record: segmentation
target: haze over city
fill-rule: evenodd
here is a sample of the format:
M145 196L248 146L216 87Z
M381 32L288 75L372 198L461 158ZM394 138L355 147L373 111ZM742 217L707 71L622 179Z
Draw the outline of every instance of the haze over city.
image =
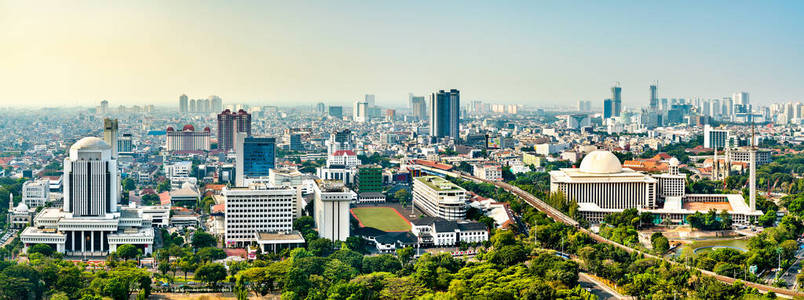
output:
M311 105L318 102L347 105L367 94L376 94L377 103L390 107L406 106L408 93L425 94L446 87L461 89L464 100L544 106L560 104L571 106L580 99L599 105L614 82L621 82L623 106L636 107L647 105L649 83L658 79L661 98L721 97L742 90L750 91L754 104L802 100L804 70L804 2L707 1L647 2L625 1L597 2L552 2L518 1L502 2L432 1L378 2L336 1L329 2L247 1L232 3L208 1L51 1L4 1L0 1L0 106L95 106L103 98L117 105L151 104L173 106L181 93L198 96L219 95L228 102L261 105Z

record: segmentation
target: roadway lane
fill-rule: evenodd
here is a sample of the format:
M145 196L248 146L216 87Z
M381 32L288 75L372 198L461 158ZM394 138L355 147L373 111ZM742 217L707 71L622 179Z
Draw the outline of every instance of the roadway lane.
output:
M628 299L629 298L621 294L620 294L603 283L599 281L585 273L581 272L579 275L579 279L578 281L582 288L589 290L593 294L600 300Z

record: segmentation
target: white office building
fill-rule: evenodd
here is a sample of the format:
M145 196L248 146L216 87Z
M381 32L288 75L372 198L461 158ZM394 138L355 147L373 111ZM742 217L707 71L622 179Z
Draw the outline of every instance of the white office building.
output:
M288 233L293 230L292 225L300 209L301 194L299 189L288 187L272 187L262 184L253 184L247 187L225 187L222 192L225 202L225 216L224 220L225 234L224 240L227 247L234 247L241 248L256 242L260 233Z
M314 218L320 237L329 239L333 241L345 241L350 235L350 203L354 197L354 193L339 182L335 181L317 181L314 187Z
M49 245L59 252L71 256L104 256L116 250L117 245L131 244L140 248L146 256L153 252L154 231L149 218L144 217L141 209L135 207L119 208L120 186L116 159L112 155L112 147L101 139L93 137L87 137L78 141L70 148L69 155L64 161L64 202L62 208L47 208L39 212L34 219L34 226L26 228L20 236L26 250L32 245L41 243Z
M729 141L730 135L729 131L725 129L716 129L707 124L704 127L704 148L711 148L715 147L721 149L729 145Z
M28 207L32 208L44 206L49 200L50 183L48 179L40 179L36 180L32 180L23 183L22 190L22 200Z
M500 164L485 162L487 163L481 163L473 165L473 175L478 178L493 181L503 181L502 174L502 168Z
M430 216L442 218L448 220L461 220L465 218L467 208L466 204L468 197L466 190L441 177L433 176L422 176L414 178L413 191L413 204L424 212Z

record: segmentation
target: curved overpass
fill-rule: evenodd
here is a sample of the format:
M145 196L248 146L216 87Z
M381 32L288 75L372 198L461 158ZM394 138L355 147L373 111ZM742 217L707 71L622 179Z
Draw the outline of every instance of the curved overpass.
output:
M624 250L629 253L635 252L654 259L663 260L675 265L682 265L689 269L694 269L699 271L703 274L710 276L724 283L732 284L738 280L734 278L717 274L713 272L689 266L648 253L643 252L629 247L605 238L597 234L579 226L578 222L529 193L513 185L504 182L488 181L469 175L462 173L458 173L462 178L478 182L483 182L492 184L516 195L535 208L543 212L551 218L559 222L576 227L580 231L585 233L591 237L597 242L609 244ZM792 297L803 297L804 293L792 290L774 287L767 285L744 281L740 281L746 286L750 286L764 292L772 291L777 294Z

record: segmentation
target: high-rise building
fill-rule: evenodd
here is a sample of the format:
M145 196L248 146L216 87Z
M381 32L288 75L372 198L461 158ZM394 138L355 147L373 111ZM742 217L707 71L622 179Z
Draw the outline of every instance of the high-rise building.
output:
M143 220L142 208L119 207L120 187L117 161L112 155L112 147L101 139L94 137L87 137L78 141L70 147L69 154L64 161L64 199L62 208L46 208L34 218L34 226L28 227L21 233L20 238L26 248L37 243L50 245L59 252L72 256L104 256L116 250L118 245L131 244L141 249L146 256L153 252L154 229Z
M179 113L185 114L187 113L188 103L187 95L183 94L182 93L180 97L179 95Z
M724 129L716 129L708 124L704 126L704 148L713 148L722 149L725 147L730 146L729 144L730 134L728 130Z
M109 113L109 108L108 110L109 104L110 103L106 100L102 100L100 103L100 108L98 112L98 113L105 114Z
M427 105L424 96L412 96L410 102L411 100L411 108L412 116L420 120L427 120Z
M353 111L353 120L356 122L364 122L368 121L368 110L369 106L368 102L358 100L354 102Z
M198 112L197 109L196 103L196 99L191 99L189 103L189 111L190 113L194 113Z
M287 236L272 243L289 246L294 246L305 243L303 237L297 232L291 233L294 220L300 208L299 202L301 198L300 191L292 187L270 187L263 184L253 184L247 187L226 187L221 191L224 198L225 226L224 242L227 247L244 247L256 242L263 236L269 236L277 234L289 235L295 238L288 241Z
M228 151L234 148L235 135L240 132L244 132L247 136L251 136L251 115L242 109L235 113L227 109L217 115L218 125L218 149L225 151Z
M378 165L363 165L358 167L357 173L355 177L355 180L357 187L359 193L381 193L383 189L383 182L382 168Z
M64 211L69 212L75 217L102 217L111 212L116 212L120 193L120 185L118 181L118 174L117 161L112 154L112 147L103 140L93 137L87 137L76 142L70 149L69 157L64 160Z
M203 131L196 131L193 126L188 124L183 127L181 131L177 131L172 127L168 127L166 130L166 141L165 146L167 151L211 151L211 144L210 140L211 136L211 131L209 127L204 128Z
M333 118L340 119L344 118L343 117L343 107L341 106L329 106L328 111L329 116Z
M104 121L104 141L111 146L112 157L116 160L118 153L118 141L117 143L118 135L118 119L110 119L106 118Z
M612 117L613 117L614 106L613 103L612 99L605 99L603 102L603 119L608 119Z
M236 159L236 186L245 186L245 178L254 178L269 177L271 169L275 168L276 143L276 139L271 137L253 137L241 132L237 134Z
M656 84L651 84L650 87L650 111L654 112L658 110L658 105L659 105L658 101L657 86Z
M129 155L133 154L133 147L132 134L128 133L124 133L126 134L122 134L122 135L118 141L118 154L125 154Z
M319 113L325 113L326 111L326 107L324 103L318 103L316 106L316 111Z
M289 134L289 149L293 151L304 151L304 147L301 141L301 134Z
M613 107L612 114L615 118L621 116L622 102L621 95L622 89L619 85L619 84L612 87L612 91Z
M747 107L750 105L749 98L749 94L750 93L742 91L744 92L738 92L734 93L732 98L733 98L735 106L736 105L742 105L743 107Z
M222 111L222 99L219 97L215 95L211 95L208 99L210 100L210 111L213 112Z
M456 89L452 89L448 92L441 90L436 93L431 94L430 99L431 112L430 119L430 135L434 137L446 137L457 138L460 130L460 92Z
M376 105L375 100L375 95L371 94L366 94L364 99L366 103L367 103L369 107L372 107Z
M314 193L314 218L319 236L334 241L345 241L350 235L350 204L352 200L352 191L345 187L343 183L336 181L331 181L319 180L313 185Z

